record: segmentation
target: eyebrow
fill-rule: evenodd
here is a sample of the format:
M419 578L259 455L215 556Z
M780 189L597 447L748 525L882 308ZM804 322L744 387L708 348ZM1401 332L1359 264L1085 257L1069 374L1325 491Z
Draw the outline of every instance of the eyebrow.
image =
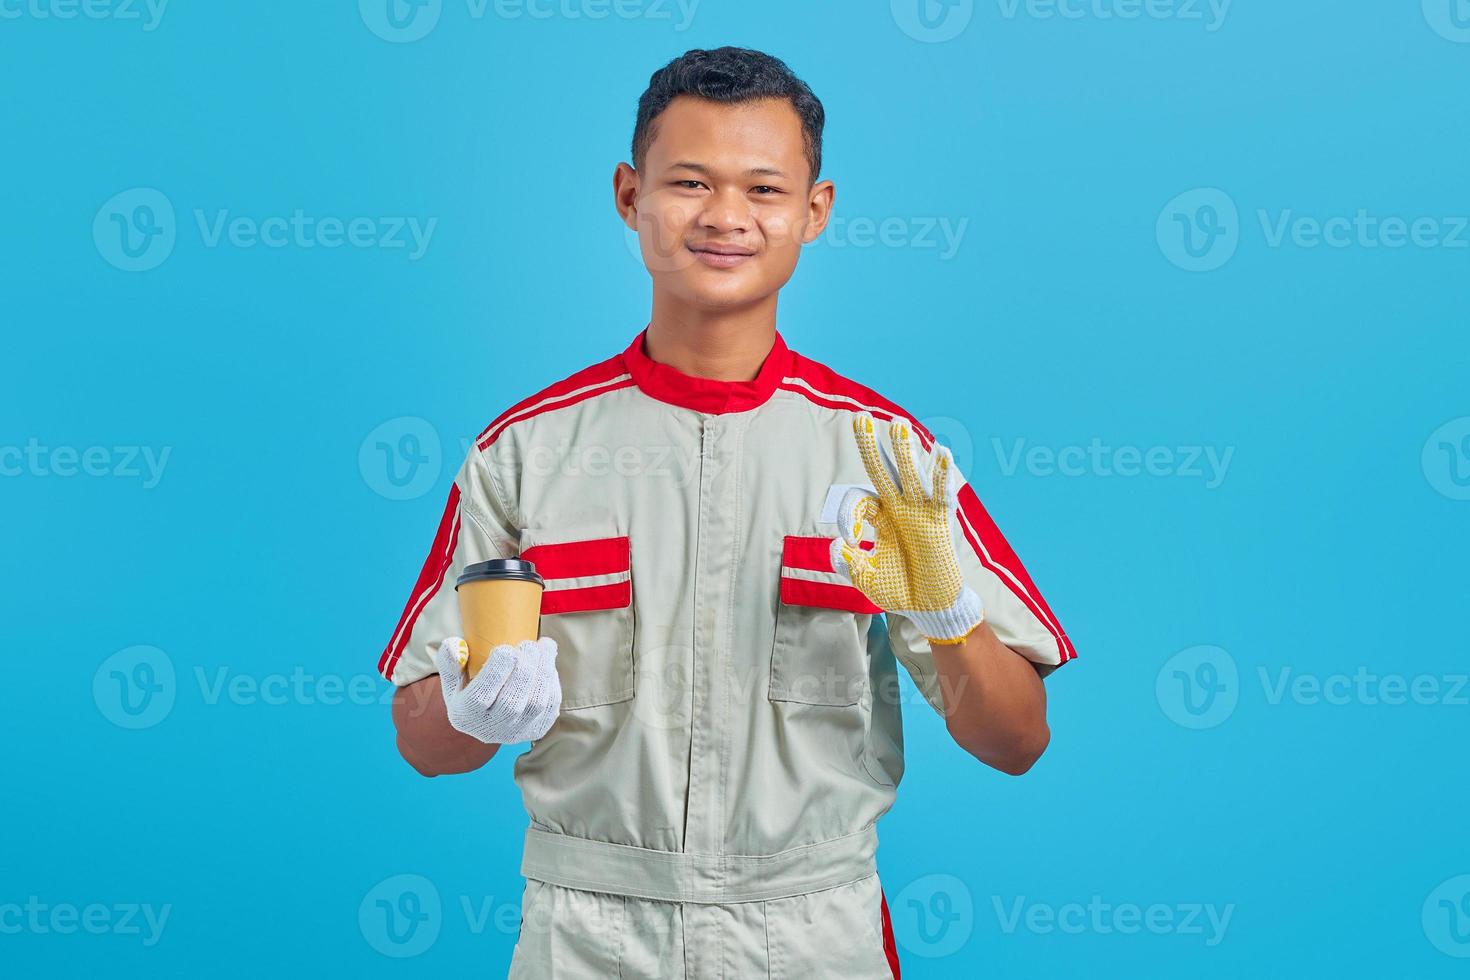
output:
M708 175L710 171L708 167L694 162L681 161L672 164L669 169L686 169ZM786 177L785 173L777 169L768 167L753 167L746 171L746 175Z

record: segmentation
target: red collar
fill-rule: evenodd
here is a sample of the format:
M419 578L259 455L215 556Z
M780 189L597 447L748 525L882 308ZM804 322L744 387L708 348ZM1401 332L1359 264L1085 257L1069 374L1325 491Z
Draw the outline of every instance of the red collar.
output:
M699 412L718 414L747 411L765 403L792 368L793 356L778 332L756 378L750 381L723 381L687 375L668 365L652 361L643 350L646 326L622 354L623 363L635 383L644 393L657 400Z

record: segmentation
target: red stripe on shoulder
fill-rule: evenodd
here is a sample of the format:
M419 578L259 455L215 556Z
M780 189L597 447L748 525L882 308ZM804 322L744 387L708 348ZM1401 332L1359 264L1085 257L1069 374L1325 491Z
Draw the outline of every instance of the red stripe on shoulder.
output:
M488 447L507 425L538 414L543 411L566 406L606 390L616 390L612 385L570 399L564 398L581 389L607 384L627 372L620 353L581 370L519 401L495 418L477 437L476 444L482 450ZM535 407L544 402L550 403L540 408Z
M934 445L934 437L913 415L875 391L841 375L825 365L797 353L793 353L794 377L806 384L783 383L780 387L803 395L815 403L825 407L856 412L865 409L881 420L890 421L896 416L901 416L912 422L926 451Z
M960 510L966 520L960 522L965 535L981 564L996 572L1010 590L1050 632L1057 643L1060 664L1077 657L1075 649L1029 574L986 510L971 486L966 482L958 492ZM971 538L966 521L979 536L979 541Z

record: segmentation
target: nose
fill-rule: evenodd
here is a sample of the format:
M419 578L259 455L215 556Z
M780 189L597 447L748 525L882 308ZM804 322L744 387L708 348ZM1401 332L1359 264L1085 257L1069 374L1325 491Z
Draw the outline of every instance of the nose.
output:
M742 193L737 188L732 187L723 189L709 195L698 219L701 228L714 234L727 234L747 231L751 227L752 221L749 208Z

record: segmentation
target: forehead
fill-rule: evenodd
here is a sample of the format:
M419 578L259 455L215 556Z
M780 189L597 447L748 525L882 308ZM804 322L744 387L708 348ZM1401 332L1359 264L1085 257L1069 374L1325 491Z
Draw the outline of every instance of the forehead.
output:
M805 141L800 117L788 99L770 99L732 104L679 95L654 121L654 137L647 151L646 165L657 170L677 162L696 162L714 169L737 171L771 167L795 177L806 173Z

